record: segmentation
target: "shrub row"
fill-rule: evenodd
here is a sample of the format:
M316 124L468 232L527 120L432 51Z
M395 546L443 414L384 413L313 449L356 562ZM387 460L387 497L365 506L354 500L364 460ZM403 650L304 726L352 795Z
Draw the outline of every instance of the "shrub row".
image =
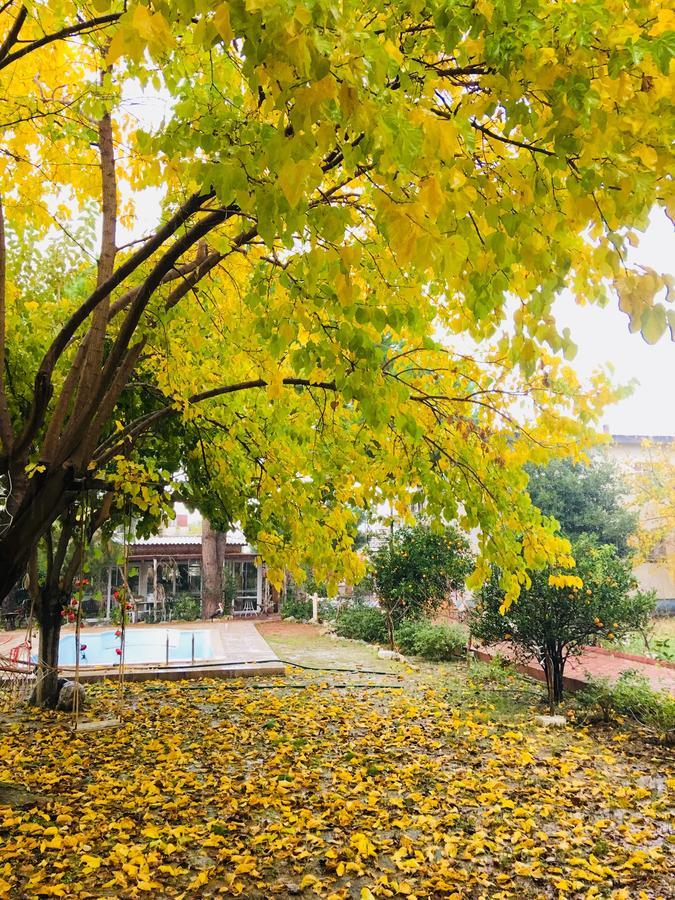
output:
M450 660L459 657L464 653L466 645L466 636L462 629L456 626L441 624L434 624L426 620L405 621L400 625L395 634L396 644L403 653L419 656L432 661ZM336 633L342 637L361 640L371 643L385 643L387 639L387 631L385 618L380 608L364 605L352 605L339 613L335 623Z
M280 612L282 618L287 618L292 617L299 621L309 621L312 617L313 612L312 601L304 599L300 597L289 596L284 599L281 605Z
M371 643L384 643L387 638L387 630L384 616L379 608L365 605L352 605L341 610L335 621L335 629L337 634L342 637L365 641Z
M442 624L434 624L425 620L404 622L395 633L396 642L402 652L422 657L432 661L445 661L459 658L465 653L467 640L465 632L458 626Z

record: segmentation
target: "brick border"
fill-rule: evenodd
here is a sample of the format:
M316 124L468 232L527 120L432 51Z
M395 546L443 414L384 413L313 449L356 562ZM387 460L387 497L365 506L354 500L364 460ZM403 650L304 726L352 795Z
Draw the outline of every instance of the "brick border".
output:
M673 669L675 669L675 662L670 662L666 660L662 660L635 654L624 653L619 651L614 651L602 647L590 646L586 648L588 651L602 655L610 656L635 662Z
M521 674L529 676L540 682L545 683L545 672L539 665L522 663L507 657L509 663ZM587 686L587 681L564 674L563 679L563 688L573 692L581 689ZM496 655L485 650L472 648L470 652L472 652L476 658L482 661L489 662L494 659Z

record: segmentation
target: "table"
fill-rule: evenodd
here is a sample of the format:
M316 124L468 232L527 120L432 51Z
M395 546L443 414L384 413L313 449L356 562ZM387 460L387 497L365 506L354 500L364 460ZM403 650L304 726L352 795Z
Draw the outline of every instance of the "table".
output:
M3 617L6 631L10 631L15 630L18 616L18 612L7 612L3 613Z

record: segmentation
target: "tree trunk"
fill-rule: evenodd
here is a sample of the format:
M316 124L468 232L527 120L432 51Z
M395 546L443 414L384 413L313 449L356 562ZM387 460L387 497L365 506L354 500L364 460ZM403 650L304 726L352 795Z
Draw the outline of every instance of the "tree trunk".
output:
M553 714L556 706L560 703L563 698L563 680L564 666L565 662L561 651L556 648L547 648L545 657L543 663L548 691L550 712Z
M210 618L215 614L222 599L222 565L219 565L218 540L218 532L212 529L208 520L204 518L202 524L202 614L203 618Z
M39 625L39 645L37 683L33 701L34 705L45 708L54 708L58 698L58 679L59 643L62 620L61 613L67 602L68 596L61 588L42 588L36 612Z
M29 554L22 554L21 559L11 555L6 558L2 551L2 547L0 547L0 601L9 596L25 573L28 563Z
M74 473L71 467L63 467L62 471L45 473L33 477L20 503L7 508L13 518L0 539L0 596L5 596L24 575L31 555L40 538L55 521L68 505L68 494L74 481Z

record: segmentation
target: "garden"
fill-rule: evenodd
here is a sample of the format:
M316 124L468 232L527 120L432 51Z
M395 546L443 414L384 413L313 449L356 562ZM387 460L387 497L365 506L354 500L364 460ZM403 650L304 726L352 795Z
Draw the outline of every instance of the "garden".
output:
M644 446L625 497L597 461L608 407L625 401L641 366L614 372L605 360L635 363L630 347L663 343L675 332L670 251L652 256L652 235L671 231L673 15L654 0L547 1L328 0L4 0L0 5L0 615L11 634L0 657L0 898L320 897L326 900L585 898L664 900L672 893L673 696L630 674L571 696L565 678L589 647L642 646L667 667L673 639L649 633L656 597L636 582L637 567L666 558L675 523L672 439L665 433L664 372L639 397L659 401L648 433L663 435L658 452ZM176 681L166 633L162 682L156 669L128 672L130 616L212 619L224 640L237 629L224 613L254 613L263 599L263 573L270 607L281 601L282 621L260 626L281 660L258 679ZM83 626L105 593L115 680L83 684L82 654L95 649ZM201 586L185 561L187 534L161 535L181 507L202 517ZM224 563L252 566L261 560L238 610ZM545 675L546 690L515 673L517 660L533 661ZM322 626L308 624L310 583L322 597ZM74 674L60 651L63 625L73 628ZM195 629L182 630L186 645L173 660L196 662ZM141 542L146 551L136 584L129 546ZM478 640L495 658L485 665L466 650ZM250 655L256 656L262 635L246 622ZM597 317L593 328L576 325L582 307ZM159 577L170 570L172 601Z
M317 669L289 669L285 679L130 685L124 725L117 730L73 737L54 713L36 711L4 718L0 741L0 897L270 897L377 898L558 897L667 898L674 873L669 835L675 786L671 751L650 740L627 719L604 724L575 703L567 708L568 725L553 730L536 724L535 715L543 710L541 691L503 665L460 662L407 664L378 658L375 650L361 643L322 635L316 626L272 621L259 627L278 655ZM92 707L105 710L114 689L104 683L91 692Z

